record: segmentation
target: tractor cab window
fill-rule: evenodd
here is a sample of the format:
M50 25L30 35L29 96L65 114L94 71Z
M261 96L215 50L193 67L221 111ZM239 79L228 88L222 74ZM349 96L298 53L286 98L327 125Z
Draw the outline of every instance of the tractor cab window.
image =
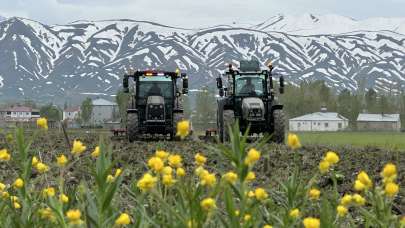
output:
M139 85L138 90L139 88L138 96L141 98L146 98L150 96L162 96L166 99L169 99L173 98L173 83L170 77L160 76L143 76L139 78Z
M244 75L238 76L238 74L235 78L235 95L238 96L263 96L266 90L266 88L265 75Z

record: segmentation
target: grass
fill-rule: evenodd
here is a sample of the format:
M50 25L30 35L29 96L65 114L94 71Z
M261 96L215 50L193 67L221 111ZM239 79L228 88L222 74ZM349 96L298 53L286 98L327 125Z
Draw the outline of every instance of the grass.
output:
M317 144L328 145L341 146L348 145L358 147L372 146L377 147L388 149L398 149L405 150L405 133L393 132L297 132L303 144L313 144L311 145Z

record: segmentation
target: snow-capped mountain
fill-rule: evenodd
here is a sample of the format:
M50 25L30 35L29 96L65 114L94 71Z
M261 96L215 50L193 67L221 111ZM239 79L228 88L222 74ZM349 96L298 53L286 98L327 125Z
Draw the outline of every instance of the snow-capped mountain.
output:
M216 77L225 67L225 63L241 59L256 59L263 63L273 59L276 73L286 75L289 83L297 84L304 80L324 80L328 85L341 89L375 88L379 90L390 90L405 89L405 32L401 34L403 26L400 19L394 19L385 26L373 23L376 27L369 26L367 30L362 29L363 21L349 28L344 26L337 27L343 19L332 20L334 16L327 16L327 22L321 22L325 19L309 15L310 21L298 20L294 29L294 20L282 15L255 26L226 25L200 29L191 29L177 28L146 21L120 20L100 21L79 21L64 25L45 25L31 20L20 18L11 18L0 22L0 94L2 98L35 97L35 99L51 100L72 97L81 98L88 95L114 95L121 84L122 75L130 68L141 69L158 69L173 70L177 67L189 74L192 87L197 88L203 84L213 83ZM333 20L336 24L337 33L329 29ZM347 23L358 23L346 18ZM311 35L305 34L312 29Z

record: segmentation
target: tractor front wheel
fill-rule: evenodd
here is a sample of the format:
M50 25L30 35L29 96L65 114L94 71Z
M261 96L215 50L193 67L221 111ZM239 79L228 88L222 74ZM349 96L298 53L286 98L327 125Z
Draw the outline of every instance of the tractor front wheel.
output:
M130 143L131 142L135 141L138 135L138 114L136 113L128 113L127 116L127 124L126 128L127 132L127 136Z
M284 144L285 142L285 116L283 110L274 110L273 115L273 120L274 132L273 132L271 141L276 143L279 144Z

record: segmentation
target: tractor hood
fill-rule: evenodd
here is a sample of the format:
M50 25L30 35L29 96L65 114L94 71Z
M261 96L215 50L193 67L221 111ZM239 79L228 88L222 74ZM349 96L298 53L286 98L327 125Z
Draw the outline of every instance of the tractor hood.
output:
M252 121L261 121L265 120L264 116L265 112L264 108L264 104L262 100L258 98L252 97L248 98L244 98L242 101L242 111L243 117L245 120Z

